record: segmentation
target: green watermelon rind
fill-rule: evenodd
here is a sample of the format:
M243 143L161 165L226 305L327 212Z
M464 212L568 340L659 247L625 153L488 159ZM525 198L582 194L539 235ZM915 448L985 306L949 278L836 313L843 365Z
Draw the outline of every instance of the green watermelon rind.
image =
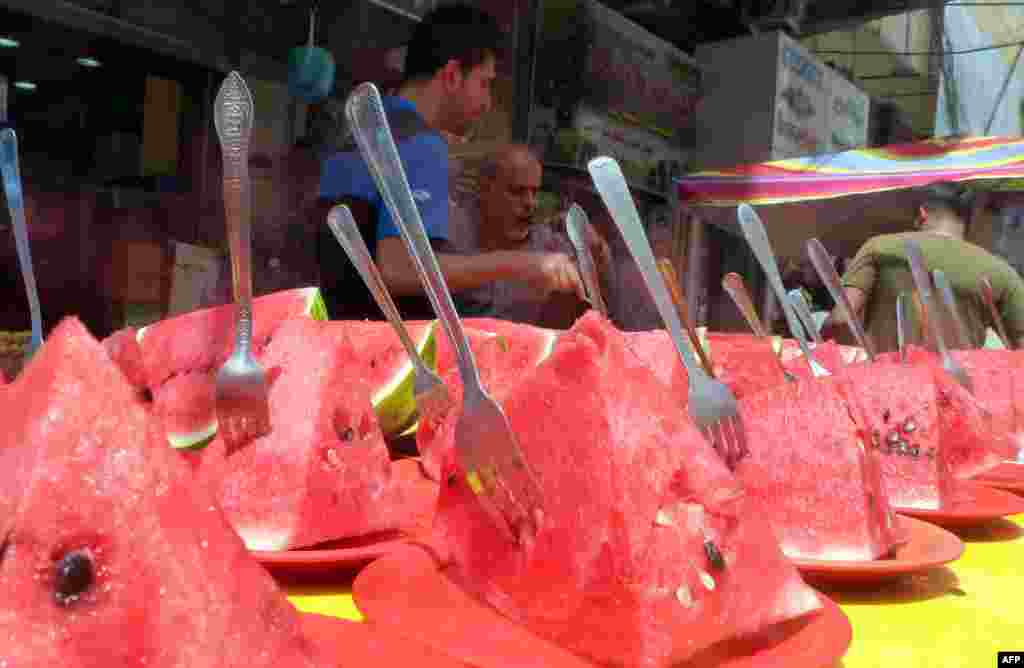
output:
M414 395L415 367L407 356L385 384L374 391L371 401L379 426L386 438L401 433L416 421L416 408ZM422 332L416 346L417 351L427 367L432 370L436 368L437 345L436 341L437 321L433 320Z
M203 429L185 434L179 434L167 433L168 441L173 449L180 450L200 450L206 447L214 440L219 428L219 424L216 419Z
M304 314L314 320L323 321L329 320L329 316L326 305L319 287L307 287L305 288L296 289L296 293L301 293L305 297L306 303ZM145 326L136 330L136 341L141 344L145 333L149 328L149 326Z
M1004 350L1005 346L997 333L992 328L987 328L985 341L983 346L985 349L1000 350Z
M214 440L219 428L219 422L215 419L201 428L190 432L167 432L167 439L172 448L178 450L199 450L205 448ZM321 291L316 287L308 287L295 290L305 298L305 305L304 314L314 320L325 321L330 318ZM136 333L136 339L140 344L148 327L142 327Z

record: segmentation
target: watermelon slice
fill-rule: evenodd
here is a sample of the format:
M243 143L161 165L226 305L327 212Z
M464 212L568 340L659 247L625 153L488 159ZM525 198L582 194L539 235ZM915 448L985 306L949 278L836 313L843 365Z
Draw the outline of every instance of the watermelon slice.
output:
M138 330L136 335L145 383L154 398L154 408L166 419L167 436L172 446L182 448L199 447L207 443L218 427L212 389L200 388L201 379L198 375L164 389L166 383L179 374L205 373L212 388L216 371L226 361L234 347L235 327L235 309L232 304L195 311L158 322ZM253 300L253 324L252 349L258 357L282 323L292 317L306 316L323 321L328 317L318 288L301 288L264 295ZM135 378L139 376L131 347L123 345L114 357L127 376ZM197 397L207 397L203 403L195 403ZM118 345L112 341L107 347L111 349Z
M744 483L748 493L757 503L759 516L766 518L776 531L783 553L792 558L831 560L871 560L889 553L900 541L886 491L882 483L877 463L867 450L842 398L839 382L831 377L786 384L746 398L740 403L750 454L736 464L735 473Z
M364 364L354 343L330 324L297 317L283 324L260 357L270 379L269 401L272 431L229 455L220 436L198 454L197 477L205 484L215 488L228 519L250 549L266 551L285 550L397 528L413 510L404 505L401 488L392 484L389 453L371 407L369 386L350 371Z
M465 329L484 388L493 396L520 381L522 377L549 355L557 332L524 325L521 330L506 330L501 334L469 328ZM461 414L462 382L451 348L449 344L439 347L439 362L446 360L443 365L439 363L440 377L447 387L452 401L447 412L418 421L415 433L417 448L421 456L421 466L426 476L433 480L439 480L446 461L453 455L454 441L454 426ZM447 335L439 338L447 342Z
M371 402L382 432L387 437L398 435L415 421L416 411L414 396L414 366L390 324L385 321L336 321L329 324L329 331L336 331L356 347L356 355L360 365L358 375L372 388ZM410 321L405 324L420 356L429 368L436 367L438 330L437 321Z
M134 328L128 327L115 332L101 342L110 357L117 365L131 385L141 391L147 388L146 375L142 354L142 350L137 340L138 334Z
M543 523L535 539L518 544L489 522L461 476L447 474L438 505L437 528L448 548L454 576L469 590L537 634L600 665L661 667L673 665L728 637L747 634L820 609L820 603L779 549L767 524L743 519L761 514L648 367L629 349L624 335L591 311L560 338L551 355L499 398L544 494Z
M508 366L510 370L524 371L535 366L549 355L561 331L492 318L468 318L463 320L464 328L476 332L498 337L498 345L505 349L506 354L501 358L501 362ZM455 367L455 357L448 336L438 336L437 370L439 374L445 374Z
M941 369L933 368L938 400L938 411L942 426L942 440L949 464L950 475L957 479L967 479L995 468L1013 456L1010 449L1009 435L1004 432L1001 439L994 435L992 415L983 403Z
M303 634L299 615L263 568L250 557L206 491L193 486L182 462L164 445L162 436L119 370L78 321L63 320L23 373L21 390L9 406L12 420L3 433L4 447L35 452L36 458L12 523L5 529L0 569L0 666L99 666L305 668L333 666Z
M950 378L943 369L938 355L918 346L909 346L907 352L907 364L925 366L931 369L936 383L941 390L937 398L941 399L940 414L944 424L943 438L948 440L948 455L953 476L960 479L976 476L996 466L1005 459L1012 459L1019 450L1022 435L1019 419L1017 380L1021 358L1018 353L998 350L957 350L950 353L965 367L974 385L973 397L958 387L952 387ZM896 354L888 353L879 357L888 360L897 361Z
M660 382L670 388L679 403L680 408L684 410L688 404L688 373L679 358L678 353L668 333L664 330L648 330L646 331L624 332L628 347L653 373Z
M890 504L902 508L935 509L945 507L952 499L953 480L950 468L950 443L947 438L949 426L940 416L939 398L932 368L925 365L902 365L880 361L873 364L860 364L844 368L841 377L848 382L841 387L865 442L869 444L880 464Z
M215 377L210 371L190 371L171 376L153 392L153 412L160 419L168 441L176 449L202 448L216 435L218 428L215 405L216 397Z
M712 332L701 343L710 354L716 377L723 382L740 398L783 383L784 378L773 357L775 353L762 341L752 336L729 334L723 335ZM688 377L669 335L665 330L625 332L630 347L652 370L661 381L671 387L674 395L686 406L688 395Z
M952 464L955 475L959 478L966 478L978 475L998 465L1004 460L1016 459L1024 427L1024 418L1018 408L1019 395L1024 393L1024 383L1019 382L1021 354L1013 351L997 350L956 350L950 352L963 366L972 380L974 388L974 397L987 413L991 423L991 433L977 435L977 447L973 455L963 459L956 453Z

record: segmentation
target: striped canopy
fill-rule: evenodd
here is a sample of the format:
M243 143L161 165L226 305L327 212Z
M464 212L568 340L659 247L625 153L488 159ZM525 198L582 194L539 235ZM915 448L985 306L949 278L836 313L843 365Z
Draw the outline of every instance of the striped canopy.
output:
M677 180L680 202L696 206L733 207L743 202L756 205L811 201L913 188L940 181L978 181L980 187L999 190L1014 189L1024 190L1024 137L976 137L957 139L941 139L770 162L689 174Z

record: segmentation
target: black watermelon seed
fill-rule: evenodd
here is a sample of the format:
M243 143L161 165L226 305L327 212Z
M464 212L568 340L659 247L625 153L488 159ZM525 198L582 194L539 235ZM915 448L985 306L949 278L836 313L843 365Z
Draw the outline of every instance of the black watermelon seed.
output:
M704 541L704 550L712 567L716 570L720 571L725 569L725 563L722 555L714 542L710 540Z
M55 581L55 596L59 604L67 606L77 601L79 597L91 587L94 581L94 567L92 557L83 550L74 550L64 555L56 564Z

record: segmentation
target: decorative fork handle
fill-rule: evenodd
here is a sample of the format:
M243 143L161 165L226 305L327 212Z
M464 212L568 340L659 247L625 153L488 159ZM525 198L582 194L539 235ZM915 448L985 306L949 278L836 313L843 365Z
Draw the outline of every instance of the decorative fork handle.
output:
M746 240L766 275L779 303L791 331L813 371L817 374L815 367L821 368L814 359L804 336L802 336L801 326L788 301L777 263L762 222L752 207L746 204L740 204L737 211L738 218Z
M731 298L750 327L755 336L766 338L770 336L768 331L758 314L742 278L734 272L730 272L723 277L722 284L723 288Z
M933 307L931 280L925 267L922 253L918 244L912 240L906 240L904 244L914 283L921 300L922 309L928 322L939 353L945 361L948 357L948 349L942 329L936 317L936 313Z
M365 243L349 208L345 205L332 207L327 218L327 224L370 290L384 314L395 330L411 361L418 367L423 366L420 356L403 323L399 312L390 295Z
M383 107L379 92L374 84L367 82L357 86L346 101L345 110L357 144L370 169L371 174L407 246L424 284L428 296L454 348L464 387L484 395L475 361L460 320L428 238L404 171Z
M31 323L31 337L27 354L31 355L42 344L42 324L41 311L30 251L22 190L18 164L17 138L13 129L7 128L0 131L0 169L2 173L5 192L12 224L19 264L29 303Z
M248 153L253 120L253 101L248 87L239 73L233 71L225 79L215 99L214 118L223 158L223 194L231 260L234 296L237 306L237 347L248 351L251 342L252 326L251 317L252 287L250 183L248 169Z
M952 288L943 271L939 269L933 270L934 283L943 299L945 306L950 313L956 325L961 342L966 348L972 348L972 343L970 334L959 310L956 305L955 297Z
M656 262L637 210L620 167L613 158L603 156L595 158L588 163L588 170L602 199L607 207L639 269L659 313L668 330L691 380L691 386L698 382L710 382L710 378L699 364L690 349L684 343L683 329L678 314L674 308L667 289L656 266Z
M567 212L565 220L568 236L575 249L581 272L589 298L594 307L604 316L608 318L608 310L602 296L595 263L589 247L586 242L584 229L589 222L586 213L579 205L574 203Z

